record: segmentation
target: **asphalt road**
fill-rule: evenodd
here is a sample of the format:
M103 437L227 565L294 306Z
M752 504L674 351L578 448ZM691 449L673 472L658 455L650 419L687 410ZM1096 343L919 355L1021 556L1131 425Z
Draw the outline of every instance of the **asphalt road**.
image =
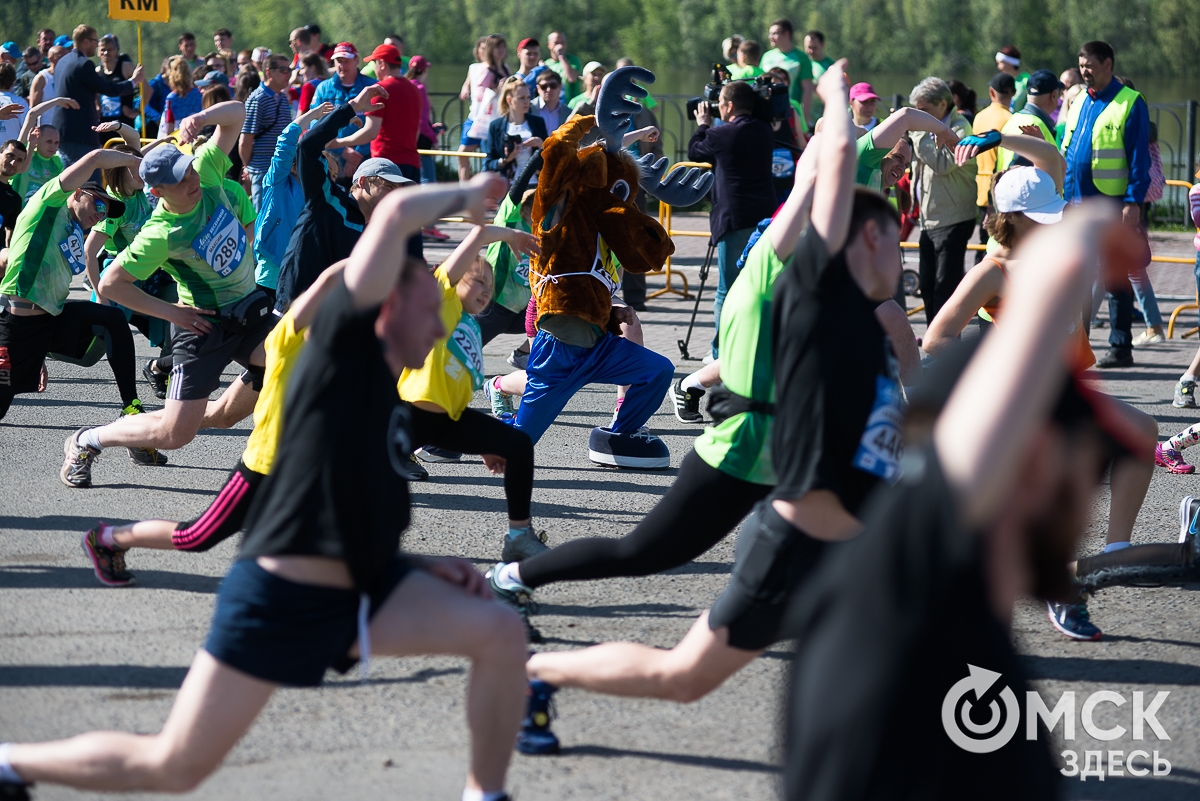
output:
M160 728L188 664L205 637L218 584L236 552L233 540L206 554L139 551L128 557L139 586L121 590L100 587L79 547L80 534L98 519L120 522L152 517L189 520L205 508L240 454L249 426L204 433L161 468L137 468L118 450L108 451L95 467L93 490L69 490L57 478L64 438L77 427L111 420L118 412L118 400L106 362L88 370L53 362L48 392L18 398L0 430L0 741L49 739L98 728L151 732ZM220 771L190 797L283 799L458 798L468 747L463 716L464 662L452 659L374 659L369 683L337 676L319 690L281 690ZM791 646L780 645L696 705L613 699L572 691L559 693L556 729L566 749L561 757L515 757L509 785L523 801L547 799L773 798L778 784L780 703ZM1200 615L1191 589L1109 589L1092 602L1093 618L1106 634L1100 643L1067 642L1051 629L1040 606L1024 602L1016 611L1014 635L1038 688L1051 705L1065 689L1077 692L1077 710L1090 692L1119 692L1130 704L1099 706L1096 724L1129 726L1132 692L1170 691L1157 716L1171 741L1095 740L1076 725L1081 765L1085 750L1155 750L1172 763L1171 775L1067 782L1070 798L1191 799L1200 795ZM697 561L661 576L548 587L539 594L541 627L552 650L622 638L666 647L676 641L727 582L734 554L732 536ZM610 387L581 391L538 445L534 516L554 544L585 535L620 536L654 505L676 472L624 472L595 467L586 460L587 431L610 417L614 396ZM414 486L414 522L403 543L414 552L461 555L484 567L497 559L505 523L502 483L469 457L462 464L430 466L431 481ZM1104 376L1104 388L1156 416L1164 438L1200 416L1170 407L1171 387L1194 351L1196 340L1175 341L1137 353L1138 367ZM1159 471L1138 520L1135 542L1174 540L1179 497L1200 488L1195 478ZM675 359L692 302L664 295L644 315L648 344ZM649 426L667 441L677 466L700 429L679 424L664 403ZM1104 536L1105 488L1081 552L1096 553ZM502 358L518 339L499 338L486 350L489 373L509 371ZM91 798L86 794L43 786L38 799ZM711 335L710 315L702 315L695 342ZM682 362L680 375L699 365ZM1098 346L1108 331L1093 331ZM139 354L150 355L139 336Z

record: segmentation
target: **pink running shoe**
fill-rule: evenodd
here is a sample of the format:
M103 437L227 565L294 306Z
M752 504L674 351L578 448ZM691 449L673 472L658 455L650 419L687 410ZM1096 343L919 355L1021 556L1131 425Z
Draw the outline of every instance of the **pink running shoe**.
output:
M1156 446L1155 465L1165 467L1169 472L1177 474L1191 474L1195 472L1195 467L1185 461L1182 452L1170 447L1165 443L1160 443Z

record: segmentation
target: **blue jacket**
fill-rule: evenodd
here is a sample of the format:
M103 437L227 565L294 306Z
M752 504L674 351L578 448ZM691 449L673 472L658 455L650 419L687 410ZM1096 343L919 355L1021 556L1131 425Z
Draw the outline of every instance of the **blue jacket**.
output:
M1086 197L1102 195L1092 181L1092 135L1095 122L1100 113L1115 97L1123 85L1116 78L1094 99L1088 91L1079 95L1081 106L1077 126L1072 135L1070 144L1064 153L1067 166L1064 185L1064 196L1069 203L1078 204ZM1138 98L1125 125L1124 144L1129 171L1129 181L1123 203L1143 203L1150 184L1149 123L1148 108L1143 98Z
M256 222L254 248L256 260L256 283L273 289L277 288L279 268L287 249L293 228L306 202L300 180L291 173L301 132L301 126L294 122L286 126L278 138L269 168L263 181L260 211Z
M493 120L489 125L488 136L486 141L488 158L484 160L483 170L488 171L499 172L502 168L500 162L505 156L504 147L507 131L508 119L507 115L503 115ZM532 136L544 140L548 137L545 121L531 110L526 116L525 121L528 125Z

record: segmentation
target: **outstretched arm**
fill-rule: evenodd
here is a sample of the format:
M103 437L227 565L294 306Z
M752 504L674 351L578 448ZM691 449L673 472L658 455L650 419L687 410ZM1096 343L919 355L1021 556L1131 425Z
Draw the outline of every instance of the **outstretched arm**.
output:
M293 317L294 330L299 331L309 326L320 307L321 302L342 274L349 259L344 259L336 262L321 273L310 287L291 303L289 310Z
M203 127L216 125L216 131L212 139L222 151L228 154L237 142L245 117L245 105L238 101L228 101L212 106L197 114L185 118L179 126L178 130L180 141L186 143L193 141Z
M476 225L467 235L447 260L441 266L444 270L451 285L456 285L466 273L480 249L495 242L505 241L515 253L533 256L540 255L541 250L535 236L515 229L493 225Z
M998 145L1028 159L1037 168L1049 174L1054 180L1059 194L1063 193L1066 162L1053 142L1048 142L1039 136L1000 134ZM973 141L979 137L967 137L955 149L955 163L961 166L981 152L991 149L988 145L980 146Z
M396 254L404 254L408 238L443 216L463 209L474 221L481 222L486 218L486 198L500 196L504 188L503 180L495 174L481 173L465 184L454 186L432 184L390 193L381 201L351 255L345 270L345 284L357 308L365 308L382 303L395 284L402 264Z
M929 114L912 107L903 107L890 115L872 130L872 139L876 148L890 149L909 132L918 131L933 133L937 144L952 147L958 143L959 137L953 130Z
M141 141L136 130L124 123L113 121L93 126L93 130L100 134L108 134L115 133L123 140L125 144L141 152Z
M929 355L936 355L959 337L977 311L991 300L1001 295L1005 288L1005 279L996 263L989 260L968 271L952 295L938 312L922 339L922 347Z
M65 170L59 177L60 186L63 191L71 192L83 186L88 180L94 171L118 167L130 167L137 168L141 161L141 157L114 150L99 149L90 152Z
M42 116L49 110L56 107L78 109L78 102L68 97L56 97L32 106L28 112L18 135L19 140L26 143L30 142L30 135L32 131L38 124Z
M356 147L370 143L378 136L382 126L382 118L368 115L365 119L364 123L358 131L346 137L340 137L328 143L328 148Z
M959 491L968 525L977 526L991 520L1012 492L1023 452L1047 416L1065 371L1063 352L1072 320L1078 316L1083 296L1092 285L1102 234L1117 220L1114 211L1097 205L1084 206L1060 223L1035 232L1020 249L1018 258L1036 259L1039 269L1014 271L1007 296L1005 323L986 338L964 371L935 425L933 442L949 482Z

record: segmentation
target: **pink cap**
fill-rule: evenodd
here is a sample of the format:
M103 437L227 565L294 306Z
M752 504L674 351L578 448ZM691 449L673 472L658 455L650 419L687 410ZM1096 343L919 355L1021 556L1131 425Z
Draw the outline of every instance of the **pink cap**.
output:
M863 82L852 85L849 91L849 99L859 101L880 99L869 83Z
M359 58L357 50L353 44L348 42L343 42L336 45L332 57L334 59L342 58L353 59Z

